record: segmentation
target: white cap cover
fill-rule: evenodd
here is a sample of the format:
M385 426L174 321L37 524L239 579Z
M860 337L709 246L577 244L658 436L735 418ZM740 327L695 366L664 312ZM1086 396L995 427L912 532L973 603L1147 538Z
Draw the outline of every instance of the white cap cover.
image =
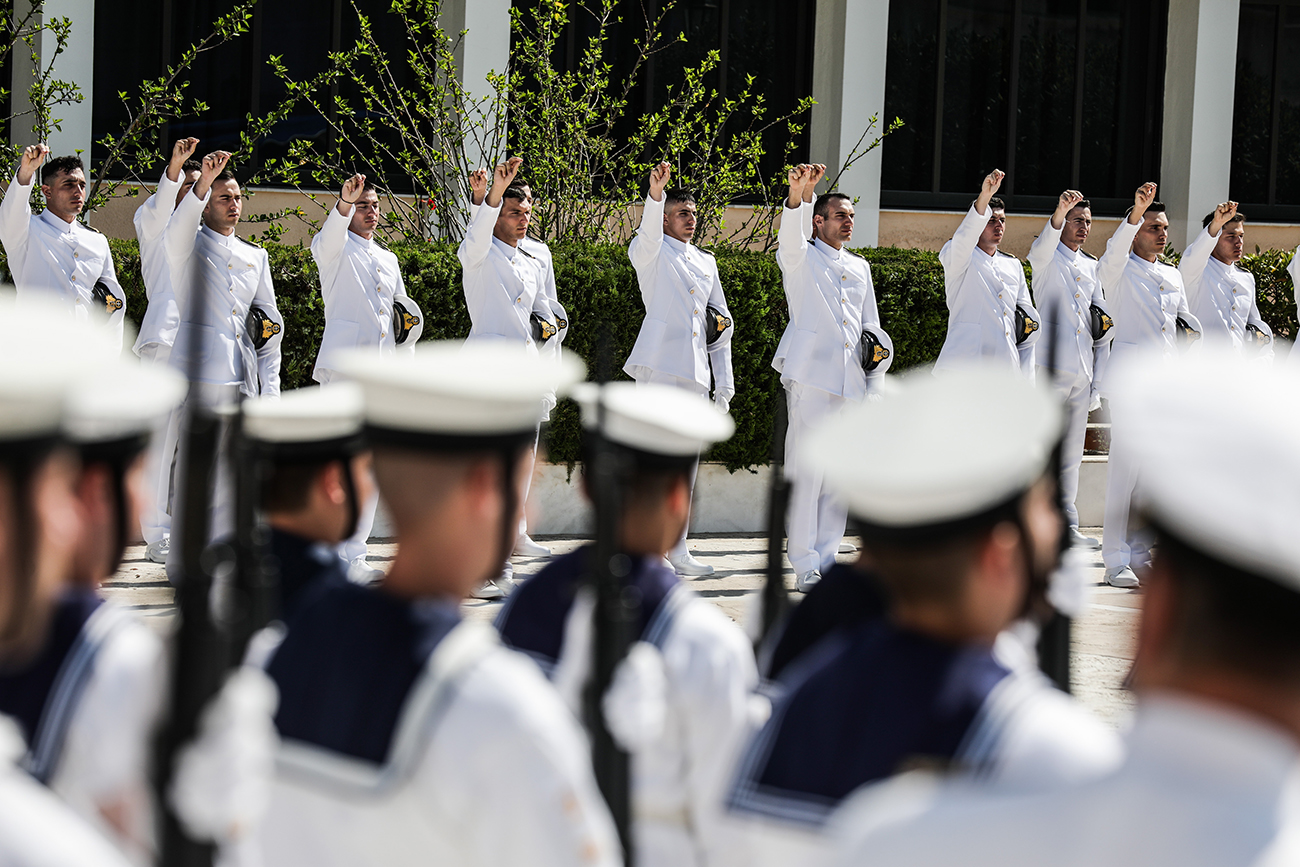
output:
M274 444L319 443L345 439L359 434L363 426L363 397L361 387L351 382L335 382L323 386L297 389L282 393L279 397L260 397L247 400L243 405L244 418L243 427L245 436L253 440Z
M68 394L64 429L70 439L80 444L105 443L148 434L180 403L185 394L186 380L176 371L163 365L143 365L137 361L120 359L98 364L78 378Z
M505 435L532 429L542 420L544 396L582 380L586 366L573 354L565 351L557 358L540 358L502 340L422 342L411 355L386 356L355 350L340 358L338 372L361 385L364 396L366 422L370 427L406 433L459 437Z
M581 383L573 388L570 396L580 405L583 428L594 429L598 422L598 400L603 396L605 411L604 434L610 441L644 452L675 457L696 456L714 443L726 440L734 433L735 425L730 416L719 411L708 399L671 386L663 385L640 386L629 382L616 382L600 386L594 383Z
M1279 365L1267 370L1236 357L1232 350L1206 346L1200 352L1172 359L1146 358L1113 371L1116 383L1111 401L1116 442L1126 443L1139 469L1136 502L1160 525L1209 556L1300 591L1300 397L1300 370Z
M1042 476L1064 425L1061 406L1048 390L1001 366L975 365L934 375L922 370L901 378L882 400L852 407L807 438L795 466L810 466L824 473L825 484L858 519L883 528L918 528L971 518L1013 498Z

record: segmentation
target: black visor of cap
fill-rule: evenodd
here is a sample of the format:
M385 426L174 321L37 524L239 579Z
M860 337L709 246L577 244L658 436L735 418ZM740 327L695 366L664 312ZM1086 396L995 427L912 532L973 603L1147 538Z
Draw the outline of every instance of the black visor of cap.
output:
M326 440L308 441L270 441L250 438L250 442L259 454L278 463L310 463L352 456L364 450L368 446L364 433L359 432L348 436Z
M365 434L371 444L377 446L387 446L420 451L461 453L470 452L498 451L518 447L532 443L536 430L534 426L519 430L492 434L473 433L459 434L436 433L393 428L367 424Z
M699 454L681 455L669 455L642 450L617 442L609 441L609 446L627 457L631 468L638 471L663 472L689 469L699 458ZM584 461L590 458L592 447L592 432L584 430L582 444Z

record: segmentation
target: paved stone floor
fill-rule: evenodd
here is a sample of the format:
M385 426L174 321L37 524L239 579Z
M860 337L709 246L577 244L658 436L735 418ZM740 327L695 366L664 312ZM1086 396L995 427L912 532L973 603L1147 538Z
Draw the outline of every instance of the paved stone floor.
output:
M1075 622L1073 636L1072 675L1074 694L1112 724L1122 726L1132 707L1131 696L1120 686L1132 663L1141 598L1141 591L1121 590L1102 584L1102 565L1099 551L1090 561L1089 574L1094 584L1087 613ZM691 538L691 547L698 558L716 567L714 575L688 580L697 593L718 605L731 618L742 623L755 603L766 565L766 538L731 534L706 534ZM169 629L173 616L173 594L161 566L145 561L143 545L129 548L122 569L105 588L106 595L140 611L162 630ZM469 601L463 606L467 617L489 619L500 609L500 602ZM381 570L392 558L397 545L381 542L370 545L369 561ZM582 545L583 539L537 537L558 555ZM546 559L516 557L516 576L523 578L543 568ZM786 565L787 586L793 591L795 573ZM840 555L841 561L851 561L855 555ZM1099 538L1100 530L1084 532Z

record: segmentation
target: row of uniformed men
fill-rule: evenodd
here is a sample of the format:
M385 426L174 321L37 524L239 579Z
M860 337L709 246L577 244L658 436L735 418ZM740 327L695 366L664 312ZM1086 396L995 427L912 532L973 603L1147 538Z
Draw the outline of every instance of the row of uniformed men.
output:
M1114 418L1144 466L1138 501L1160 536L1138 649L1138 721L1126 744L1044 680L1034 667L1032 632L1069 594L1055 456L1066 426L1058 398L1005 368L957 367L944 376L912 375L813 431L799 459L817 469L860 526L866 550L855 564L832 567L761 650L764 692L747 639L662 563L687 521L690 466L734 426L703 399L663 385L578 387L583 365L568 356L546 361L504 344L426 344L409 356L341 355L339 371L353 381L247 403L245 428L274 467L262 496L280 569L281 623L267 632L203 718L199 738L179 756L169 801L192 835L217 840L232 864L618 864L617 840L593 782L587 745L573 712L591 668L590 548L558 559L517 590L492 630L459 620L458 602L498 568L518 525L521 477L547 393L569 393L627 459L619 542L640 601L637 640L602 705L609 729L632 756L633 835L637 858L647 865L849 863L1296 863L1300 734L1300 548L1289 528L1300 516L1300 377L1213 351L1172 361L1130 359L1115 369ZM12 864L119 865L124 857L81 823L94 823L139 864L151 858L147 743L163 702L161 651L147 629L95 597L92 586L115 569L130 516L124 507L151 422L179 398L182 384L160 370L52 353L29 318L0 305L0 463L5 509L0 525L0 699L7 763L0 771L0 859ZM369 450L398 532L398 554L379 587L349 582L333 547L355 527ZM1244 468L1217 459L1229 444L1246 455ZM61 807L29 774L67 801Z
M1244 252L1244 218L1233 201L1221 204L1203 219L1203 229L1175 267L1160 261L1168 242L1169 223L1154 183L1143 184L1099 261L1082 250L1093 223L1090 204L1078 191L1068 190L1030 249L1029 260L1035 281L1032 299L1020 260L999 250L1006 220L1004 204L996 195L1005 174L996 170L985 178L981 193L941 254L949 314L948 332L936 368L938 372L976 357L999 359L1033 377L1036 370L1057 388L1069 409L1062 482L1073 541L1092 548L1098 544L1079 533L1075 502L1089 414L1109 391L1107 368L1130 354L1154 346L1171 355L1203 336L1207 344L1222 344L1261 364L1273 363L1273 330L1259 315L1254 276L1238 265ZM1111 441L1102 548L1108 583L1120 587L1137 587L1150 559L1150 534L1129 533L1129 513L1138 469L1122 436ZM1300 277L1300 256L1289 267L1294 279ZM1037 344L1043 334L1050 335L1051 345Z

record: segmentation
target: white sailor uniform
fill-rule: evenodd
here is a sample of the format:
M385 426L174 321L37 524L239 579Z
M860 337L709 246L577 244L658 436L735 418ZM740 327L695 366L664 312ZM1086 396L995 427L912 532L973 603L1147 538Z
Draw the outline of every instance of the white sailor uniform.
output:
M743 757L729 799L731 810L751 821L755 864L808 864L834 842L826 830L833 814L854 793L916 767L942 768L960 773L992 791L1039 792L1101 776L1116 767L1122 755L1117 736L1035 672L1007 669L988 647L949 645L877 618L849 633L835 633L791 667L777 687L771 718L752 741Z
M1183 279L1187 294L1188 308L1204 327L1203 337L1208 343L1227 342L1248 357L1271 363L1274 355L1272 328L1260 317L1257 304L1255 278L1251 273L1235 264L1224 263L1211 255L1220 235L1210 236L1207 226L1183 252L1178 269ZM1250 327L1268 338L1260 345Z
M784 209L779 235L778 263L781 268L790 318L771 365L780 373L789 405L789 423L785 445L787 474L793 481L788 518L788 557L797 575L812 571L825 572L832 566L846 526L847 510L823 488L821 474L795 461L801 439L827 417L836 415L852 402L862 401L892 363L892 342L881 326L868 262L847 250L837 250L819 240L810 241L814 203L802 203L798 209ZM872 332L890 355L870 374L863 372L863 330Z
M135 616L86 590L66 592L55 607L44 646L25 666L0 672L0 712L19 723L28 745L21 765L38 781L47 785L89 824L113 841L134 864L151 863L154 833L149 772L153 738L162 708L166 680L163 647L154 633ZM127 827L119 829L107 823L101 810L111 806Z
M959 863L973 867L1026 867L1030 865L1142 867L1207 867L1231 864L1276 866L1300 863L1300 816L1294 807L1300 794L1300 770L1294 738L1264 722L1206 703L1165 695L1141 701L1128 743L1129 757L1117 773L1085 785L1030 797L990 797L972 792L931 794L881 791L878 800L894 794L895 809L922 811L918 817L874 827L857 811L873 806L865 802L847 807L842 821L846 836L837 857L827 862L838 867L867 864L889 867Z
M939 253L944 270L946 302L949 309L948 331L935 367L936 372L957 367L979 358L999 359L1032 377L1034 373L1034 347L1042 330L1032 332L1017 344L1016 311L1017 305L1035 321L1039 321L1019 259L1000 251L990 256L977 247L980 235L988 223L989 213L981 214L972 206L951 238Z
M735 393L731 346L734 327L727 327L711 346L706 341L706 307L713 306L729 321L733 320L721 286L715 257L695 246L663 235L664 199L646 198L640 226L629 246L629 257L635 269L646 314L633 349L622 369L639 384L668 384L702 396L713 392L715 401L725 410ZM668 555L672 561L687 556L686 533ZM690 473L690 488L693 495L696 473Z
M743 632L709 603L693 594L659 558L633 557L626 581L640 591L639 621L635 627L638 640L656 648L666 680L663 726L639 743L624 745L632 752L633 831L637 863L653 867L681 867L751 863L743 840L722 814L723 796L737 748L749 727L751 696L758 680L752 651ZM593 553L588 545L555 560L513 593L496 621L505 644L532 657L553 680L558 667L575 665L590 671L590 659L575 663L568 654L585 652L567 635L574 609L574 600Z
M196 369L200 400L210 407L233 403L240 396L272 396L280 394L281 345L284 323L276 305L267 251L233 235L225 236L200 223L207 197L201 199L191 192L179 204L166 230L166 248L174 289L182 318L170 362L180 371L189 375L191 366ZM230 533L233 528L233 492L225 449L216 469L209 539ZM257 307L269 318L264 334L268 341L258 350L247 332L250 308ZM177 566L180 546L173 543L168 562L169 575ZM176 480L175 501L183 497L181 479ZM177 466L185 459L178 451Z
M1200 322L1189 310L1182 276L1176 268L1158 261L1151 263L1131 252L1132 243L1144 219L1136 226L1124 220L1110 241L1098 267L1103 286L1115 323L1115 334L1099 387L1102 394L1110 394L1117 364L1122 371L1124 361L1141 355L1142 351L1160 347L1168 357L1176 352L1177 319L1182 317L1194 330L1204 333ZM1129 538L1128 527L1131 497L1138 482L1138 468L1130 458L1123 437L1112 437L1109 455L1103 531L1103 558L1108 576L1130 565L1144 566L1148 556L1144 541Z
M1113 324L1100 339L1094 337L1091 309L1095 305L1110 317L1101 284L1098 261L1081 250L1074 251L1060 242L1062 229L1054 227L1050 218L1032 245L1028 258L1032 268L1035 296L1042 319L1041 331L1055 337L1055 343L1037 354L1040 375L1055 386L1065 400L1068 420L1062 442L1061 492L1069 525L1077 528L1079 523L1076 501L1089 409L1095 392L1094 383L1098 360L1115 334Z
M265 864L323 867L361 863L491 865L614 865L620 862L614 830L591 775L589 748L571 714L531 661L502 647L487 626L459 621L455 601L404 601L373 588L318 584L266 666L281 696L275 720L281 739L270 806L256 840Z
M165 248L165 229L175 207L175 198L182 185L181 180L172 181L164 170L153 195L134 213L133 220L139 245L142 278L147 298L147 305L133 350L143 360L158 363L168 363L180 320ZM149 502L141 516L142 535L147 546L158 543L169 535L171 527L169 508L172 462L176 451L179 432L179 412L169 415L163 435L156 438L148 454L146 477L151 486Z
M130 863L107 841L16 764L24 750L22 738L11 719L0 715L0 862L9 867L127 867Z
M0 205L0 242L6 253L9 272L20 297L30 294L61 299L78 320L101 321L115 338L114 345L120 346L124 332L125 294L118 282L107 237L75 220L70 225L47 209L37 216L31 213L30 198L33 184L20 185L15 175Z

